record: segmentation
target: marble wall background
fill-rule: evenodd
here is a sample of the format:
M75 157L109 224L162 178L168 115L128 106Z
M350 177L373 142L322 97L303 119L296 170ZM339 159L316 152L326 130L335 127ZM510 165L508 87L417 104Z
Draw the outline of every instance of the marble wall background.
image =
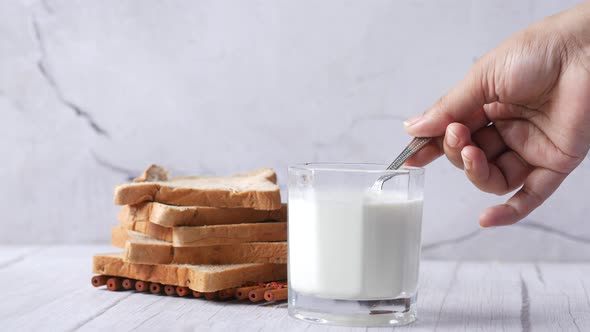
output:
M0 150L2 159L0 201L0 244L108 242L110 226L115 224L117 209L112 203L112 187L134 175L154 161L169 167L174 174L227 174L267 165L276 168L284 186L288 164L310 161L387 162L409 141L400 124L405 117L422 111L462 77L472 62L503 39L536 20L574 5L576 1L537 0L521 1L418 0L388 1L295 0L101 1L24 0L0 2ZM590 187L590 160L586 160L544 206L516 227L480 231L476 220L480 209L505 199L480 193L470 185L460 172L441 159L428 167L424 228L425 258L590 260L590 229L587 193Z

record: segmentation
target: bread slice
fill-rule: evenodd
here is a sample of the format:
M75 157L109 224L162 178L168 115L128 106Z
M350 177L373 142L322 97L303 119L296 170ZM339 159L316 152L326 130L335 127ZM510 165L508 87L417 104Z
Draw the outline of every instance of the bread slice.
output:
M185 206L202 206L232 208L249 208L259 210L277 210L281 208L280 190L276 182L276 173L271 169L267 168L255 170L247 173L230 176L195 176L177 177L168 179L163 169L152 165L136 182L120 185L115 188L114 200L117 205L132 205L147 201L153 201L167 204ZM149 181L154 179L158 181Z
M121 230L119 227L119 232L127 234L127 240L125 244L124 258L125 262L144 264L227 264L260 263L287 264L287 242L266 242L244 243L229 245L219 245L199 247L174 247L171 243L154 239L146 235L136 232L128 230Z
M130 238L129 232L133 231L126 228L127 227L119 226L112 226L111 229L111 244L115 247L120 248L124 248L126 243Z
M287 268L285 264L264 264L260 263L220 265L179 265L175 264L163 265L154 265L125 263L122 252L113 254L101 254L93 256L93 272L97 274L121 277L176 286L183 286L199 292L213 292L224 289L239 287L250 282L262 282L287 279Z
M144 202L133 205L126 205L122 207L119 216L120 222L130 223L136 221L149 221L153 223L168 227L216 225L258 222L270 220L279 221L287 221L287 207L284 203L279 210L257 210L249 208L222 208L198 206L176 206L155 202Z
M215 245L222 245L253 242L287 241L287 222L269 222L226 225L184 227L165 227L149 222L138 222L131 223L122 223L121 227L143 233L159 240L170 242L176 247L195 247Z
M138 222L140 221L132 223L121 223L120 228L137 232L147 235L155 239L172 243L173 239L173 228L166 227L155 224L148 222ZM116 238L119 242L121 241L117 239L121 236L115 233L119 227L116 226L112 228L112 239Z

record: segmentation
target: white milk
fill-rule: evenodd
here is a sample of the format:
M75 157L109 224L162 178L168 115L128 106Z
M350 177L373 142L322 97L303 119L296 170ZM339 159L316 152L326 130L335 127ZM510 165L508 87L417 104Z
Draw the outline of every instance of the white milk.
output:
M377 195L373 193L308 191L299 196L289 198L289 284L293 290L308 295L333 299L353 299L357 300L388 299L410 296L416 292L418 276L421 237L422 200L407 201L395 195L383 193Z

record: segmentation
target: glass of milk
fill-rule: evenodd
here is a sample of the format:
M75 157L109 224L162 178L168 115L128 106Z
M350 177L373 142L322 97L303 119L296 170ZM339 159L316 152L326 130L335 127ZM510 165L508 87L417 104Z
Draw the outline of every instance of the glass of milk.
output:
M288 227L289 309L290 316L312 322L352 326L393 326L411 323L417 318L416 303L421 241L421 229L423 198L424 169L407 167L397 170L385 170L388 165L368 164L317 164L292 165L289 169ZM372 188L376 180L384 176L390 176L381 190Z

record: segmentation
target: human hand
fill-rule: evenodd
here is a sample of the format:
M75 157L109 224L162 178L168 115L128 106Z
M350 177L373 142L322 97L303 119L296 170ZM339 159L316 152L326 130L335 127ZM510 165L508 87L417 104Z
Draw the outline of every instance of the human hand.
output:
M482 191L502 195L520 188L505 204L489 207L480 215L480 225L484 227L513 224L525 217L544 202L582 161L590 149L590 3L587 2L571 10L545 19L514 36L478 60L464 79L421 116L406 121L406 131L414 137L438 137L413 156L406 165L423 166L443 154L457 167L463 169L469 180Z

